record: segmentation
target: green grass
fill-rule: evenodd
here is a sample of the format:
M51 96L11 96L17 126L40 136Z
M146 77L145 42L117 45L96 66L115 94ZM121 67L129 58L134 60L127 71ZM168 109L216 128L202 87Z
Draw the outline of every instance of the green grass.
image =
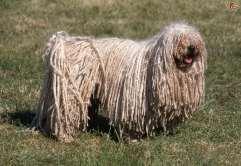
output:
M241 161L241 58L241 9L232 12L225 7L226 1L215 0L211 1L207 0L196 1L192 0L179 1L175 0L124 0L120 1L108 0L57 0L0 0L0 137L0 165L240 165ZM37 133L32 133L27 130L35 111L43 76L43 66L41 56L45 43L50 35L56 31L63 30L76 35L88 35L100 37L107 36L114 36L127 38L144 38L156 34L161 27L173 21L185 20L198 28L204 37L208 51L208 65L206 85L206 101L202 109L189 120L178 127L175 135L171 136L160 135L151 139L146 139L138 143L128 144L119 143L109 139L106 133L97 132L81 134L73 143L67 144L61 143Z

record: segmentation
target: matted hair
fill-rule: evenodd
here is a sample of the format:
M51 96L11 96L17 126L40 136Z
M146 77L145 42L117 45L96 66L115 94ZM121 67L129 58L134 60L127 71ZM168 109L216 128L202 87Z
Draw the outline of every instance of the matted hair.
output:
M62 141L71 141L76 133L81 130L85 131L88 125L88 109L91 105L91 98L99 100L102 114L110 120L110 124L118 126L121 132L126 132L130 134L134 132L140 135L152 135L154 131L161 128L165 130L168 125L172 127L172 122L179 122L191 117L193 112L197 111L203 100L204 94L204 85L205 79L204 74L207 54L204 42L199 32L193 27L183 23L174 23L167 26L157 35L149 39L142 41L135 41L127 39L108 38L73 37L63 32L59 32L53 35L49 41L44 55L45 65L45 77L38 110L36 125L42 131L53 136Z

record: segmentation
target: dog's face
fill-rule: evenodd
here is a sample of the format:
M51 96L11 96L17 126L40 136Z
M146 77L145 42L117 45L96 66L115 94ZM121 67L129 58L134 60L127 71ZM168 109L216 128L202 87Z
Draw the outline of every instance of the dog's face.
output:
M195 36L191 34L181 34L176 38L174 43L175 43L173 55L177 68L178 68L185 71L191 68L194 63L197 63L202 55L201 56L202 42L203 44L201 37L196 35L197 36Z

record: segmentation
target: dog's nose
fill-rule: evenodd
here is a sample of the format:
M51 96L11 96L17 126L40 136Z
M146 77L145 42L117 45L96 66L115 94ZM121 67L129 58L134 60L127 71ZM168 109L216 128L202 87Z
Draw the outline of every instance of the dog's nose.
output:
M187 53L186 51L187 56L191 56L194 55L195 49L196 48L192 45L191 45L187 47Z

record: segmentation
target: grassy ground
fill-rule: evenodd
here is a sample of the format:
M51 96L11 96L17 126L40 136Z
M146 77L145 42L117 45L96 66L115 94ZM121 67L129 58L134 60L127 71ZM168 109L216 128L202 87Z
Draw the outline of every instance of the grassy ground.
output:
M124 0L120 1L108 0L23 0L0 0L0 165L240 165L241 161L241 49L241 9L234 11L228 10L225 6L226 1L214 0L202 0L198 1L190 0L181 1L173 0ZM175 136L165 136L161 135L151 139L147 139L137 143L129 144L118 143L108 138L107 134L96 131L92 133L85 133L78 137L75 142L68 144L59 143L38 133L33 133L26 131L34 115L43 74L41 54L47 39L55 31L64 30L75 35L112 36L135 38L144 38L152 35L159 31L160 27L172 21L185 20L193 25L197 26L204 37L207 45L209 55L206 85L206 102L202 109L190 120L178 127Z

